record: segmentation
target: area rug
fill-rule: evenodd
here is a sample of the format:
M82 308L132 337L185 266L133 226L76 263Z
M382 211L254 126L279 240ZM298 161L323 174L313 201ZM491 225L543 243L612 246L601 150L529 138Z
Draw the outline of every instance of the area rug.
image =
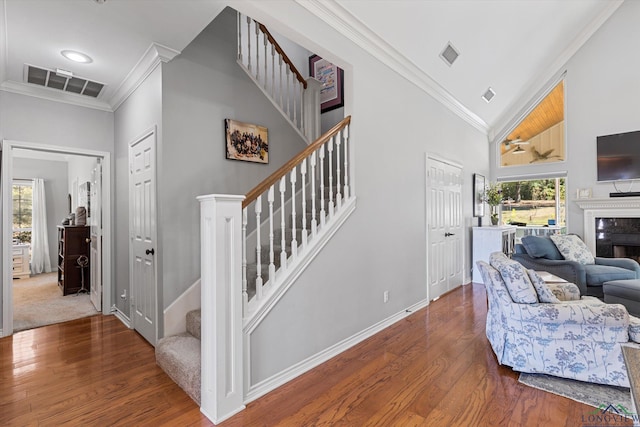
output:
M88 294L72 295L63 296L57 285L57 273L48 273L26 278L13 280L13 310L14 332L25 330L98 314L91 302Z
M623 407L628 410L632 409L630 389L624 387L610 386L590 383L540 374L520 373L519 382L532 387L558 395L598 408L605 408L612 404L614 408Z

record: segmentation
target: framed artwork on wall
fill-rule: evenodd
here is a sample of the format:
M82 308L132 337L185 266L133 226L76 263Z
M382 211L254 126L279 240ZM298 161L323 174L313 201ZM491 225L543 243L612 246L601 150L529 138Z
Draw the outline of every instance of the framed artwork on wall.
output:
M344 92L343 81L344 75L343 70L322 58L317 55L313 55L309 57L309 72L310 76L318 80L322 83L322 88L320 92L321 104L321 114L344 106Z
M477 173L474 173L473 186L473 217L484 217L484 205L485 183L485 177Z
M225 125L226 159L237 160L259 163L268 164L269 153L268 140L268 130L266 127L254 124L250 124L237 121L230 119L225 119Z

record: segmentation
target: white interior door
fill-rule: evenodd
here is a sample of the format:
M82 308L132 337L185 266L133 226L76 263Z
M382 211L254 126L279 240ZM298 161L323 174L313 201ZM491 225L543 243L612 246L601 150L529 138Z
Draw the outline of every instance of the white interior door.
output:
M427 157L427 268L428 272L427 277L428 284L427 297L430 301L463 283L463 242L462 205L461 199L462 187L462 169L458 166L439 160Z
M146 340L155 345L157 337L157 293L155 252L156 238L156 220L155 131L154 129L138 140L131 144L129 153L130 167L130 178L129 201L131 251L130 256L131 318L133 328L141 334Z
M102 164L101 159L96 159L96 163L92 172L90 196L88 210L90 230L90 298L97 311L102 311L102 209L102 205L101 201L102 193Z

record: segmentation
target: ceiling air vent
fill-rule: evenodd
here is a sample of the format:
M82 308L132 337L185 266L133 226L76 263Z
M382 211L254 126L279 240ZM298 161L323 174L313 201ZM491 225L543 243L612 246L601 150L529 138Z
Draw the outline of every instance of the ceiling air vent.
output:
M64 71L56 72L56 71L25 64L25 80L29 83L46 87L96 98L98 97L105 85L100 83L76 76L69 72Z
M446 46L444 50L440 53L440 57L450 66L455 62L459 55L459 53L455 47L449 42Z

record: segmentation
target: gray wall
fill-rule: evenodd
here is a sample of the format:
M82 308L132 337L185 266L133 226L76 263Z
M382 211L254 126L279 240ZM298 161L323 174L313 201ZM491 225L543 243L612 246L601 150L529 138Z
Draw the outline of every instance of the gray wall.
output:
M68 214L67 209L68 201L67 197L68 193L68 167L67 162L61 161L55 161L24 158L14 158L13 164L14 172L14 177L22 179L29 179L40 178L44 179L45 195L47 214L48 242L52 271L57 271L57 256L58 252L57 227Z
M163 158L159 189L163 254L164 308L172 302L200 277L200 216L197 196L214 193L245 194L256 185L307 145L290 126L237 64L236 19L235 11L227 8L176 58L163 66ZM224 122L226 118L262 125L268 127L269 149L269 165L259 164L225 159Z
M130 303L129 298L125 299L119 298L125 290L129 293L129 175L128 150L129 144L135 141L145 132L155 127L157 148L156 152L157 160L157 190L161 192L162 188L160 184L162 176L161 162L162 150L162 69L159 65L135 91L120 106L115 113L115 153L114 157L115 177L115 217L114 226L115 234L114 249L115 285L114 290L115 304L125 315L130 316ZM159 287L158 304L162 308L162 274L158 274ZM161 257L156 257L157 263L157 271L161 272ZM158 309L158 318L162 319L162 310ZM159 239L162 231L158 226ZM159 210L158 217L162 216Z
M636 24L640 14L640 2L625 2L566 64L565 93L565 123L567 147L567 162L543 164L521 167L494 167L496 176L509 176L567 171L567 231L584 236L583 211L575 203L577 188L592 188L594 198L608 198L610 192L615 192L612 183L596 183L596 136L640 130L640 120L637 115L640 110L640 85L638 81L637 71L640 67L640 57L637 53L640 46L640 27ZM491 157L494 161L497 156L496 146L492 145ZM632 191L640 191L640 184L636 182L632 187ZM619 186L626 191L630 183L626 182Z
M460 163L464 168L463 177L464 222L468 231L475 221L472 217L472 173L488 174L489 166L487 138L422 91L308 13L303 7L289 3L270 2L237 5L253 9L244 11L282 34L345 69L345 115L352 114L351 136L355 149L355 182L358 200L355 212L251 336L251 382L255 384L385 319L426 298L426 153L433 153ZM389 290L390 302L383 303L384 290ZM465 256L469 257L470 241L465 240ZM394 90L380 90L382 81L385 87ZM464 277L470 277L467 266Z

